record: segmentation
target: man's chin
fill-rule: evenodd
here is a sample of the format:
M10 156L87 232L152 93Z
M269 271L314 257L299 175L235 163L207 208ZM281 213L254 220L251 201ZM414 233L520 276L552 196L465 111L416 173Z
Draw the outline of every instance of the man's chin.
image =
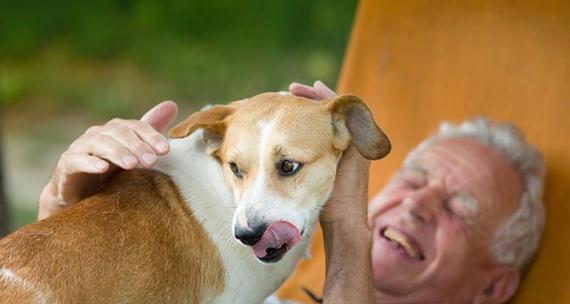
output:
M390 294L406 294L414 290L417 286L417 280L420 274L415 267L412 269L409 264L400 259L388 258L380 252L373 252L372 255L373 270L374 286L375 290L382 292L387 292Z

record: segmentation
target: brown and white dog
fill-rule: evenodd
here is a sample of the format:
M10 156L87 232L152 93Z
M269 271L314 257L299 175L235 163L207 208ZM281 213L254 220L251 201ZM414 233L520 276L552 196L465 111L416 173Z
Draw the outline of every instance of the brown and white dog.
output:
M339 158L351 141L362 155L370 159L379 159L389 152L390 142L375 123L366 105L356 97L349 95L318 103L287 94L267 93L226 105L218 105L194 114L170 131L171 152L160 160L156 170L137 169L116 174L100 192L53 216L20 229L0 241L0 303L260 303L276 289L291 273L298 260L304 255L320 211L331 194Z

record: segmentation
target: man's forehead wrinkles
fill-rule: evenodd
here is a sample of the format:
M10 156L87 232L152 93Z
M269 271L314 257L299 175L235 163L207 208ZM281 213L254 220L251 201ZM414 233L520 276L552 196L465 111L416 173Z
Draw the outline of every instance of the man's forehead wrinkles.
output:
M424 166L417 163L412 163L412 164L404 166L399 172L400 173L412 172L417 173L428 176L429 174L429 172Z
M436 166L434 169L431 169L434 165L424 160L424 163L414 162L402 168L403 173L409 172L421 174L430 179L439 178L441 181L444 192L448 197L452 197L456 196L460 198L462 202L475 212L480 202L473 195L463 189L464 185L458 182L450 172L440 172L441 167Z

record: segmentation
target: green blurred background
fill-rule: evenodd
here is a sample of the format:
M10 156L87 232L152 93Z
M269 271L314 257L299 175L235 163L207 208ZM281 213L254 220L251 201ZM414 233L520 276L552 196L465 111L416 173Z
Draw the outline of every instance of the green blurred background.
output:
M138 117L148 108L160 101L170 99L178 102L181 110L179 119L207 103L222 103L267 91L285 90L291 81L311 83L318 78L335 87L356 6L356 0L331 1L313 0L266 1L262 0L158 1L139 0L57 1L0 0L0 99L2 110L2 128L4 175L10 209L10 224L13 229L35 220L38 196L59 156L73 140L91 124L100 124L113 117Z

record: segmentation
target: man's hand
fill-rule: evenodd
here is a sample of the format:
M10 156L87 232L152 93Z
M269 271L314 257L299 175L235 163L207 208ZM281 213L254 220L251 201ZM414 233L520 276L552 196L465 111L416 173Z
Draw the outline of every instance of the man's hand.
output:
M320 216L320 221L323 226L328 225L335 225L341 222L346 222L352 224L367 224L368 185L369 169L370 161L361 156L357 149L352 144L344 152L339 163L332 194L329 200L323 209Z
M312 87L294 82L290 84L289 89L290 93L294 95L303 97L319 101L320 100L332 99L338 95L332 90L333 89L328 88L325 84L320 81L316 81Z
M104 180L119 168L126 170L137 168L138 166L151 167L155 165L158 156L167 154L170 148L165 138L161 133L171 124L177 114L177 105L170 101L165 101L152 108L139 120L132 120L114 119L101 126L95 126L90 128L70 145L67 151L63 153L54 170L51 178L40 195L38 219L41 220L82 199L99 189Z
M351 144L341 157L338 167L334 187L331 197L321 212L320 220L323 230L326 258L326 279L323 303L373 303L371 262L370 258L371 246L371 236L367 224L367 208L369 161L360 155L356 148ZM290 85L289 89L292 94L316 100L331 99L337 94L318 80L312 87L294 83Z

